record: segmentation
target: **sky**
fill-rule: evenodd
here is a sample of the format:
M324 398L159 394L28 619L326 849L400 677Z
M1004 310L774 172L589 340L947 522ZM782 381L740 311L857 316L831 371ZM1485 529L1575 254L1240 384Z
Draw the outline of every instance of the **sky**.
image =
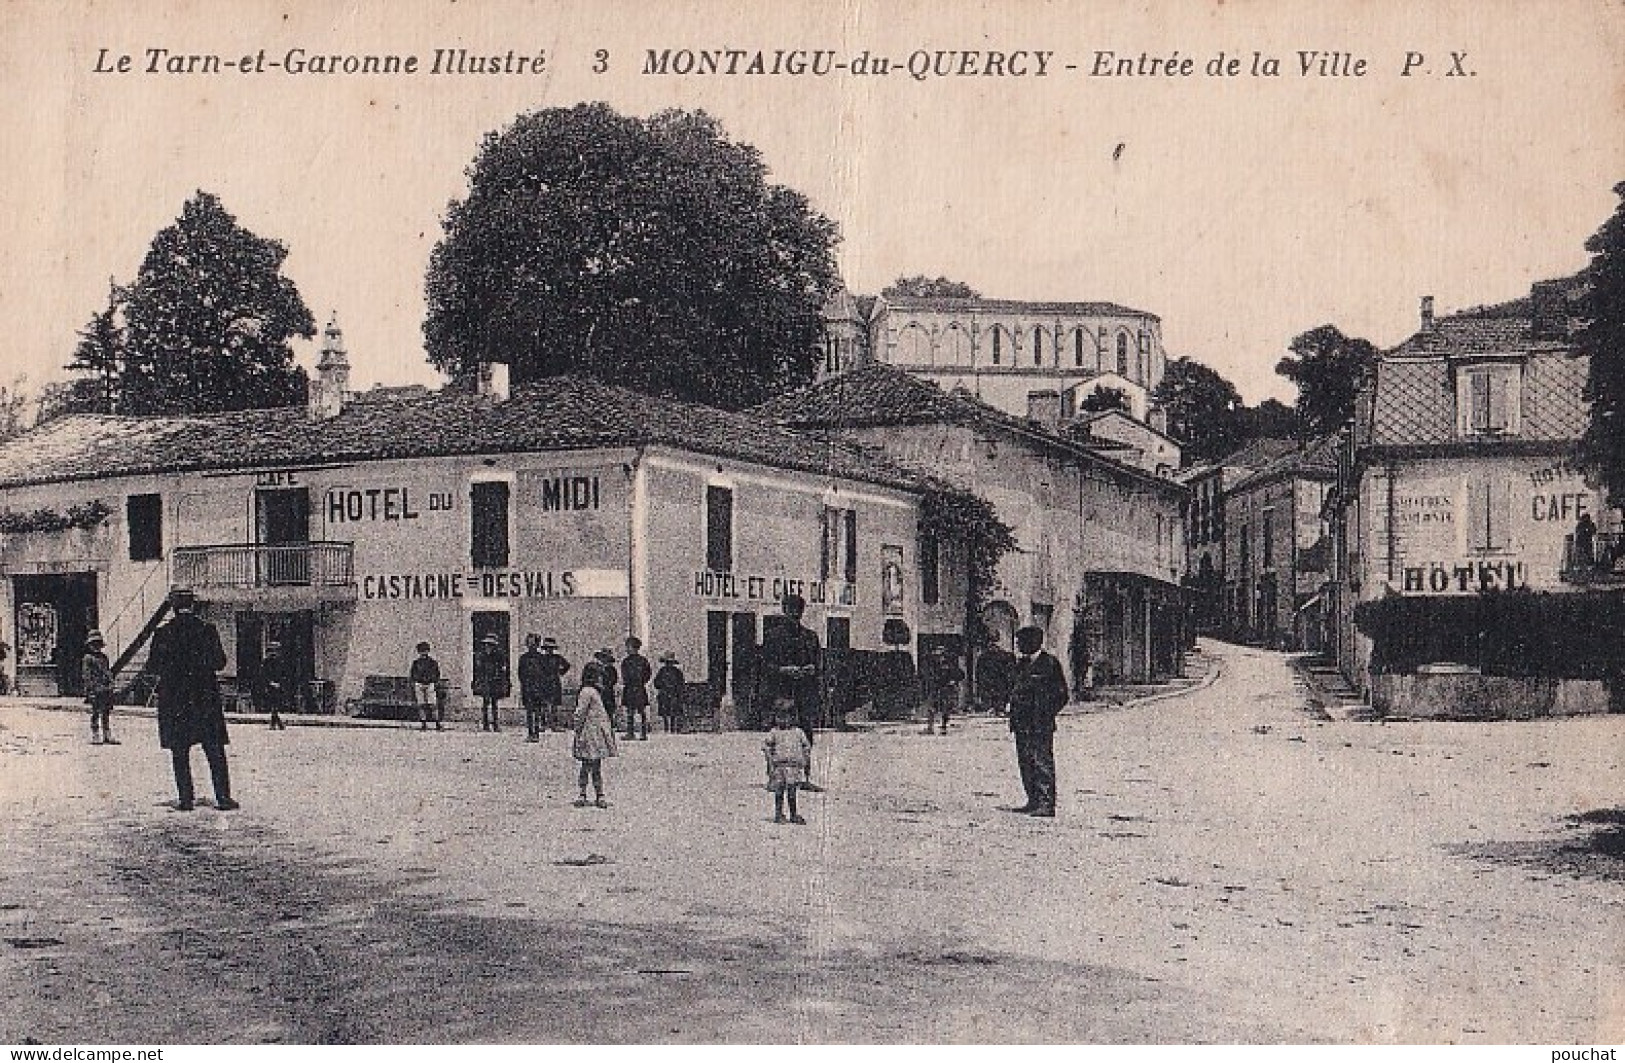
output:
M841 227L840 267L851 290L873 294L898 275L947 275L1000 298L1115 302L1159 314L1169 355L1195 357L1232 379L1249 401L1293 394L1273 369L1293 336L1326 322L1387 347L1415 331L1420 296L1435 295L1440 313L1524 295L1531 282L1582 268L1585 241L1617 206L1612 187L1625 179L1625 7L1605 0L1095 2L868 0L829 2L462 2L407 0L67 3L9 0L0 7L0 201L0 382L62 380L80 328L105 302L109 280L132 280L149 242L197 188L217 193L244 226L289 247L285 268L321 325L335 312L350 350L353 386L440 382L422 353L423 276L447 203L466 192L466 169L482 137L527 111L597 99L640 116L667 107L703 108L761 152L774 180L802 191ZM729 48L752 53L825 49L842 67L821 75L646 73L647 56ZM288 51L304 55L416 55L422 69L395 75L289 73ZM542 73L429 74L435 49L546 58ZM192 73L148 72L152 57L260 56L266 66ZM862 57L893 59L900 68L884 76L852 72ZM1279 60L1279 76L1253 75L1254 56ZM314 366L316 343L298 343L300 364Z

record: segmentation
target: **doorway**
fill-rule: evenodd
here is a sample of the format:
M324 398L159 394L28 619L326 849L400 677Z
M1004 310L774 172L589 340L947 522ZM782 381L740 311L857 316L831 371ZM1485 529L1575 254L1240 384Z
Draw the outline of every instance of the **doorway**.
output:
M13 621L18 691L23 694L77 696L82 693L81 669L86 635L98 626L97 575L93 572L14 577L13 592L15 611Z
M315 678L314 614L307 611L290 613L265 613L241 612L236 615L236 684L239 691L252 691L256 688L262 666L272 643L278 644L284 660L288 662L294 683L292 712L316 711L309 698L312 682Z
M309 540L310 509L309 492L305 487L288 489L258 490L255 494L257 543L270 549L260 551L259 577L261 582L270 585L307 585L309 581Z

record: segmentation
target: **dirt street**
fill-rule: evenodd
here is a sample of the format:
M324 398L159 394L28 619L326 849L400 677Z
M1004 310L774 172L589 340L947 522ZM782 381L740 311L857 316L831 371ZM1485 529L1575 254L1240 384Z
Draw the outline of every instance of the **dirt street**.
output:
M757 735L652 736L606 764L611 809L577 809L567 735L528 745L520 732L233 727L231 753L241 812L170 812L171 781L152 721L121 718L123 746L90 747L85 718L8 701L0 710L0 1042L651 1042L1048 1041L1618 1042L1625 1038L1625 815L1619 767L1625 716L1490 725L1337 723L1313 719L1281 654L1208 643L1223 668L1213 685L1173 699L1065 716L1058 739L1061 814L1048 822L998 810L1020 799L1011 744L1001 722L973 717L942 738L900 726L817 737L815 776L829 791L803 799L809 826L773 825Z

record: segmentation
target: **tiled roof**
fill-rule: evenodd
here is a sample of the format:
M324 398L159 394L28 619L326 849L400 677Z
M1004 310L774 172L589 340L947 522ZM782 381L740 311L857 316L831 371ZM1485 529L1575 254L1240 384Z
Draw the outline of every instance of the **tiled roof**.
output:
M1237 483L1229 492L1234 493L1254 488L1284 479L1332 479L1336 477L1338 436L1332 435L1311 442L1300 447L1296 446Z
M658 398L584 378L558 377L516 390L508 402L452 391L348 405L332 420L311 421L302 406L204 416L131 418L82 415L61 418L0 445L0 487L171 471L220 470L459 455L537 452L649 444L919 491L930 482L920 474L851 446L818 439L749 415Z
M1536 337L1532 326L1533 300L1527 297L1440 318L1383 355L1377 366L1368 443L1393 446L1441 444L1455 441L1456 398L1453 392L1451 359L1499 354L1526 355L1522 388L1522 425L1519 440L1543 442L1571 440L1584 432L1587 414L1582 398L1587 372L1586 360L1574 356L1564 341ZM1571 285L1565 296L1572 301L1578 290L1571 282L1552 282Z
M1056 314L1079 317L1096 316L1126 316L1160 320L1157 315L1108 302L1023 301L985 298L958 298L891 296L882 296L885 306L904 311L928 311L958 313L980 312L1002 314Z
M1133 476L1174 485L1173 480L1161 479L1136 466L1100 453L1105 447L1064 438L1036 422L1012 416L957 389L952 393L902 370L880 363L868 363L766 402L749 412L795 429L840 429L936 423L951 423L1000 428L1020 436L1033 445L1060 451Z
M1230 454L1219 459L1212 464L1226 468L1257 470L1281 457L1298 449L1299 444L1295 440L1267 437L1253 440Z

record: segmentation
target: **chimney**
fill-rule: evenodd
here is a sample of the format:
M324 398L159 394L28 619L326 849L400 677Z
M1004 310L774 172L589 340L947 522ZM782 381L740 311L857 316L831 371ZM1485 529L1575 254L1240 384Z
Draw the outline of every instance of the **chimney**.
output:
M481 362L479 366L478 379L478 394L490 398L499 403L507 401L510 397L509 374L509 367L506 363L488 362Z
M1433 330L1434 322L1434 298L1431 294L1421 297L1420 308L1420 330L1425 332Z
M317 368L316 380L311 383L309 393L308 412L310 419L316 421L332 419L343 410L349 386L349 365L341 330L337 324L335 312L325 328Z
M1061 411L1060 393L1055 390L1046 389L1027 392L1027 418L1048 427L1053 427L1059 424Z
M1569 330L1564 281L1541 281L1531 286L1531 335L1534 340L1551 340L1564 338Z

